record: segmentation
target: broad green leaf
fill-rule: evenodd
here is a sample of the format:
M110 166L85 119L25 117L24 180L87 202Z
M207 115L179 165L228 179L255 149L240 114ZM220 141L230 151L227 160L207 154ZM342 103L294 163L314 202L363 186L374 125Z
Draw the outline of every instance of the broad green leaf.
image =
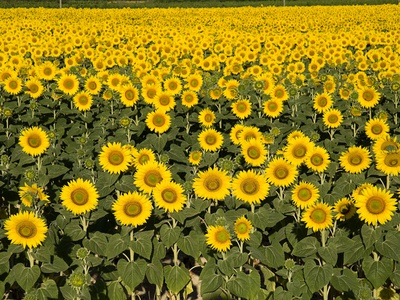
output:
M84 239L83 242L83 246L84 246L93 253L102 256L104 256L107 248L108 242L106 236L102 233L98 231L97 231L92 235L91 235L89 239Z
M368 248L367 250L361 240L361 237L358 235L352 239L352 247L345 250L344 253L344 262L346 265L350 265L370 254L373 248Z
M374 288L378 288L383 285L388 278L389 278L393 271L393 260L386 257L384 257L377 261L368 255L362 262L362 267L366 277L372 284Z
M357 278L357 274L349 269L343 269L340 275L336 275L332 277L331 282L334 288L340 292L353 291L357 290L360 284Z
M52 179L60 176L63 175L69 171L69 168L62 165L49 165L47 166L46 167L47 171L47 175L49 179Z
M270 292L275 291L276 286L275 277L276 277L275 273L270 270L267 268L261 265L260 264L260 269L262 272L264 280L264 282L263 282L266 288L266 290Z
M313 255L317 252L320 245L319 241L314 237L309 236L303 239L296 244L294 248L292 253L294 256L303 257L308 257Z
M265 247L265 262L268 267L271 267L276 269L284 265L285 260L284 253L282 246L277 242L273 242L272 245Z
M77 290L72 288L70 285L66 284L64 286L60 287L60 290L62 294L63 298L63 299L68 300L74 300L78 298L78 294Z
M117 267L118 273L125 284L133 291L134 291L137 286L142 283L146 273L147 265L146 261L142 259L135 260L129 262L122 258L117 262Z
M169 266L169 265L164 267L165 281L168 289L174 294L178 294L188 283L190 281L190 277L189 272L186 268L183 268L179 266Z
M58 289L57 285L55 281L51 279L46 279L41 285L39 289L37 291L39 299L52 299L50 298L58 299Z
M203 268L200 274L200 278L201 286L200 284L201 295L209 294L210 293L214 292L221 287L223 283L223 279L221 275L217 274L216 275L217 266L214 259L209 259Z
M105 255L109 258L113 258L117 256L123 252L124 251L128 249L127 245L128 243L122 238L120 234L115 234L111 236L110 235L105 251Z
M251 276L243 272L239 272L227 282L227 287L230 292L235 296L247 299L253 299L256 295L257 294L259 289L260 289L260 282L257 282L257 280Z
M280 286L274 291L273 296L273 300L282 300L293 299L293 293L285 290Z
M285 218L285 216L274 209L262 207L261 207L254 213L248 213L248 218L252 223L254 226L262 230L264 230L268 227L274 227L277 223Z
M119 190L118 191L126 193L131 191L135 190L135 186L133 182L133 179L131 175L123 175L115 184L115 189Z
M200 256L200 252L198 248L198 242L196 241L190 235L188 236L182 236L178 239L177 244L178 248L182 251L187 255L192 257L195 259L196 259Z
M397 286L400 286L400 272L399 265L400 264L396 263L395 271L391 274L390 278L393 283Z
M139 232L134 234L134 241L130 242L130 245L135 253L136 253L147 259L150 259L152 252L153 245L152 240L154 233L153 229L149 231L145 231Z
M396 232L390 231L386 234L384 242L377 242L375 246L376 246L376 250L383 256L393 259L398 262L400 262L400 232Z
M109 299L118 300L126 300L128 299L123 287L119 281L113 281L109 283L107 289L108 293L107 294Z
M171 213L171 216L179 222L179 223L184 224L186 219L190 218L199 214L199 212L195 209L191 207L186 207L186 208L178 212L175 212Z
M19 264L14 267L18 267L18 269L15 269L16 275L16 280L23 290L28 291L32 288L38 279L40 275L41 274L40 269L37 265L32 266L31 268L29 267L25 267L21 264Z
M51 256L50 261L42 264L41 268L40 268L43 273L56 273L63 272L67 270L69 266L68 265L63 259L57 256Z
M167 248L170 248L173 244L177 242L181 233L182 229L179 227L172 228L167 224L165 224L161 226L160 232L160 236L162 241Z
M309 288L306 282L305 283L304 273L302 269L298 269L294 271L293 270L292 278L291 282L287 282L287 289L295 296L300 296L304 299L311 299L312 293Z
M328 246L333 245L335 246L338 253L341 253L352 248L352 246L354 243L354 241L347 237L343 236L337 236L339 237L335 237L329 238L328 242Z
M382 230L381 227L377 227L376 229L371 226L364 224L361 229L361 234L362 240L366 249L373 246L380 238L382 234Z
M338 257L337 249L335 245L333 244L328 244L327 246L323 247L322 246L318 248L318 253L325 262L334 266L336 264Z
M10 267L9 260L12 254L8 252L0 252L0 275L9 271Z
M318 265L312 260L308 260L304 266L304 277L305 281L311 292L315 292L322 288L323 286L327 285L332 277L333 273L333 266L328 264L322 266Z
M163 268L162 264L158 261L156 261L153 263L148 264L146 271L146 277L150 284L154 284L160 288L160 290L162 286L164 281L164 275Z
M86 234L82 227L80 226L80 222L77 220L73 220L68 224L67 224L64 230L65 234L69 236L71 239L71 241L76 241L80 240L84 238Z
M118 174L108 174L110 173L99 171L98 176L96 183L96 187L98 188L98 192L101 199L102 198L110 194L114 189L114 183L118 180L119 176Z

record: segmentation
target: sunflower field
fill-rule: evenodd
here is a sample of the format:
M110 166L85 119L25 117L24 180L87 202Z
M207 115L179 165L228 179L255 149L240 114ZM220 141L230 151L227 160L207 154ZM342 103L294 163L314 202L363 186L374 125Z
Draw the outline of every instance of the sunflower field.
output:
M6 299L257 299L400 299L400 218L399 209L400 177L399 105L400 93L400 5L375 6L218 8L190 9L0 9L0 35L0 294Z

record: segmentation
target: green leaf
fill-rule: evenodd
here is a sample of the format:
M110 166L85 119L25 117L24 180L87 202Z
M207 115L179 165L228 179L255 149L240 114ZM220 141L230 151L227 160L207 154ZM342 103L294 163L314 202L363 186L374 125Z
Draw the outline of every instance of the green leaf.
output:
M292 253L294 256L301 257L308 257L313 255L317 252L320 245L319 241L314 237L309 236L303 239L296 244L293 249Z
M214 259L209 259L203 268L200 274L200 278L201 283L200 287L201 295L203 295L214 292L219 288L221 287L223 283L223 279L221 275L217 274L216 273L217 267Z
M328 244L328 246L324 247L319 247L318 249L318 253L325 262L332 265L335 265L337 261L338 257L337 249L335 245L333 244Z
M265 286L267 291L274 291L276 288L276 284L275 280L276 274L267 268L261 265L260 264L260 269L263 275L264 281L265 282L263 282Z
M282 246L277 242L273 242L272 245L265 247L265 264L269 267L275 268L276 269L284 265L285 260L284 253Z
M91 235L89 239L84 239L83 242L83 246L95 254L102 256L104 256L107 248L108 242L106 236L102 233L98 231L97 231L92 235Z
M350 247L344 251L344 264L350 265L362 259L366 256L370 254L373 248L368 248L367 250L361 240L361 237L358 235L352 239L351 247Z
M322 288L323 286L327 285L332 277L333 273L333 266L328 264L322 266L318 265L312 260L308 260L305 264L303 269L304 273L304 277L305 281L311 292L315 292Z
M400 232L396 232L390 231L386 234L384 242L377 242L375 246L376 246L376 250L383 256L393 259L396 261L400 262Z
M127 245L129 244L123 239L122 238L120 234L115 234L111 236L110 235L105 251L105 255L109 258L113 258L117 256L123 252L124 251L128 249Z
M10 267L9 260L12 254L8 252L0 252L0 275L9 271Z
M67 270L69 266L68 265L63 259L57 256L51 256L50 262L44 263L42 264L41 268L40 268L43 273L56 273L63 272Z
M133 182L133 179L131 175L123 175L115 184L115 189L119 190L118 191L127 193L127 192L135 190L135 186Z
M119 281L113 281L109 283L107 288L108 294L107 292L108 299L119 300L126 300L127 298L127 296L123 288L123 287Z
M293 293L288 291L283 290L283 289L280 285L275 291L273 294L273 299L276 300L283 300L292 299L293 297Z
M64 230L65 234L69 236L71 239L71 241L77 241L82 239L86 236L85 232L81 226L79 220L73 220L68 224L67 224Z
M101 199L102 198L110 194L115 189L114 187L114 183L118 180L119 176L118 174L110 174L106 172L100 172L99 171L98 176L96 183L96 187L98 188L98 192Z
M37 265L32 266L31 268L29 267L25 267L21 264L17 264L13 269L15 268L16 278L17 283L21 286L21 288L27 292L28 291L32 288L38 279L40 275L41 274L40 269Z
M164 272L162 264L158 261L156 261L153 263L148 264L146 271L146 276L150 284L154 284L161 289L163 284L164 278Z
M61 287L60 288L61 294L62 292L63 299L68 300L74 300L78 298L78 294L77 290L72 288L72 287L67 284Z
M380 260L376 261L372 257L368 256L362 261L362 267L364 271L366 278L373 284L374 288L378 288L382 286L392 273L393 271L393 260L388 258L384 257Z
M134 291L137 286L142 283L146 273L147 265L146 261L142 259L138 259L134 261L129 262L124 259L120 259L117 264L118 273L125 284L133 291Z
M371 226L364 224L361 229L361 234L362 240L366 248L372 247L375 243L375 242L379 240L382 234L382 230L381 227L377 227L376 229Z
M154 235L154 230L149 230L151 231L142 231L135 234L134 235L134 241L130 242L130 246L131 246L133 251L138 254L147 259L151 259L150 258L152 254L152 247L153 249L152 239Z
M357 274L349 269L343 269L340 275L336 275L332 277L331 282L334 288L340 292L353 291L357 290L360 284L357 278Z
M53 298L58 299L58 289L57 285L55 281L51 279L46 279L41 285L39 289L37 291L39 299L48 299Z
M188 283L190 281L190 277L189 272L186 268L183 268L179 266L171 266L169 265L164 267L165 279L166 284L168 289L174 294L178 294Z
M397 286L400 286L400 272L399 265L400 264L396 263L396 268L395 270L390 277L391 281Z
M268 227L274 227L277 223L285 218L285 216L274 209L270 208L261 207L254 213L248 213L248 218L252 223L254 226L262 230L264 230Z
M188 235L190 236L182 236L178 239L177 244L178 248L182 251L187 255L192 257L195 259L196 259L200 256L200 252L198 246L198 242L194 240L192 236Z
M258 292L260 288L260 282L256 282L258 281L253 277L242 272L239 272L227 282L227 287L230 292L235 296L247 299L251 299L255 297Z
M160 233L160 237L162 241L167 248L170 248L173 244L177 242L181 233L182 229L179 227L172 228L167 224L165 224L161 226Z
M185 220L194 216L198 215L199 213L197 210L191 207L186 207L186 208L178 212L175 212L171 213L171 216L179 222L179 223L184 224Z
M49 165L47 166L46 167L47 171L47 175L49 179L57 178L58 177L65 174L69 171L69 168L62 165Z

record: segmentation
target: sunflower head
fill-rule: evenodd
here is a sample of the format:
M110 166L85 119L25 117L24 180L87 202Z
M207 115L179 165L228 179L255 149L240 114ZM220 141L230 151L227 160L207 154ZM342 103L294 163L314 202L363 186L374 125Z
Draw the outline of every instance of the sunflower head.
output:
M318 203L314 205L307 208L303 214L302 220L306 223L306 228L311 228L314 232L326 229L332 226L332 207L325 203Z
M112 206L115 218L123 225L136 227L144 224L150 216L152 211L152 204L149 198L145 195L138 192L128 192L119 196Z
M243 216L242 216L236 220L234 226L234 230L236 235L238 239L242 241L251 239L250 238L250 234L253 227L252 226L251 222Z
M224 227L220 225L216 225L218 226L209 226L206 236L206 243L214 249L221 252L224 252L230 249L232 243L231 242L231 237L228 230Z
M45 131L37 126L23 130L19 138L19 143L22 147L22 151L32 156L37 156L42 154L46 152L50 145L49 139Z

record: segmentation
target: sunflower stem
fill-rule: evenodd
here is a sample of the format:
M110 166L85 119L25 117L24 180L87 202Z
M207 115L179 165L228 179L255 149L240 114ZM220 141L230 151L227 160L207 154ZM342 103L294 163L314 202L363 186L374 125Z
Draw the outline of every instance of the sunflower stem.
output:
M386 178L386 189L388 189L389 191L390 185L390 175L388 174Z
M37 159L37 166L38 174L40 171L42 166L42 162L40 154Z
M27 250L28 260L29 258L30 267L31 269L34 265L34 259L32 255L33 250L31 248Z
M131 263L132 262L134 261L134 252L132 248L130 247L129 246L130 255L129 259ZM130 233L130 241L133 242L134 238L134 230L132 229Z
M327 238L328 238L326 234L327 233L327 229L326 231L325 229L321 231L321 241L322 247L326 248L326 244ZM330 286L328 284L323 287L323 298L324 300L328 300L329 296L329 294ZM325 265L326 263L322 258L322 264Z

